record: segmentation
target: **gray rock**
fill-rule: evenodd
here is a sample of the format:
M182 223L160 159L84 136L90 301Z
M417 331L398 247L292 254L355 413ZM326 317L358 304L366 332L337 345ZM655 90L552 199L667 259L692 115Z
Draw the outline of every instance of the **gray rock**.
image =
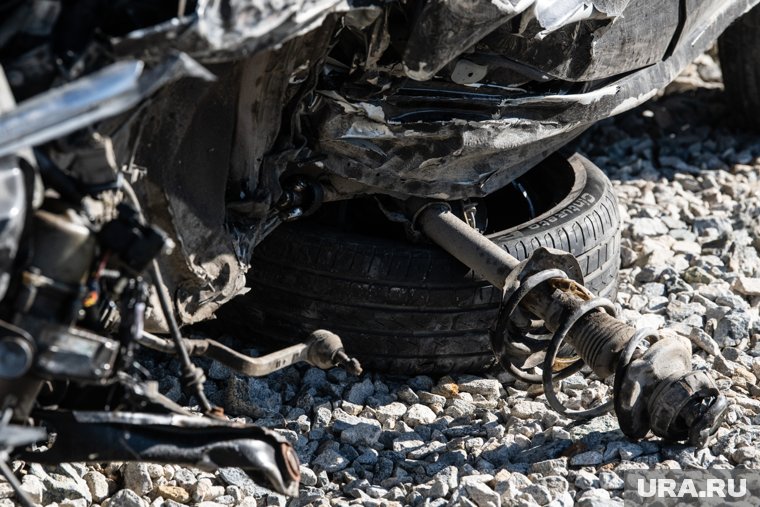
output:
M418 396L412 389L407 386L402 386L396 394L397 394L398 399L406 403L410 404L414 404L419 402L420 400Z
M430 391L435 384L432 378L428 376L424 375L419 375L408 380L407 382L409 386L416 391Z
M328 472L335 472L345 469L349 464L349 460L341 454L334 450L328 449L320 454L313 462L314 466L319 468Z
M582 470L577 472L574 483L575 487L582 490L593 489L600 487L600 483L599 479L596 475L586 471Z
M83 477L83 479L87 485L91 494L93 502L100 503L106 498L108 497L109 491L109 485L107 479L102 473L93 470L86 473Z
M634 443L626 443L620 446L619 453L621 460L631 460L643 454L644 450L641 446Z
M445 414L455 419L473 414L476 408L474 404L461 399L452 399L449 403L445 410Z
M668 233L668 228L659 220L651 218L635 218L631 220L631 229L633 237L639 239L649 236L654 236L663 235Z
M611 501L611 497L608 491L603 489L589 489L576 498L576 505L580 507L604 507L612 505Z
M126 464L123 470L123 474L124 484L126 488L135 492L140 496L147 495L153 488L153 482L148 470L147 464L130 462Z
M317 367L313 367L308 369L304 375L302 380L302 384L306 387L311 387L318 388L323 386L327 381L327 373L323 370Z
M538 473L544 475L555 475L559 474L563 475L567 474L567 468L568 460L565 456L560 458L545 460L533 463L530 467L530 473Z
M405 414L408 408L403 403L397 402L393 402L391 403L379 406L375 409L377 418L380 422L384 422L397 419Z
M420 435L414 432L408 432L399 435L394 438L392 444L392 450L398 453L405 454L413 450L423 447L425 444Z
M189 470L185 468L181 467L177 467L174 473L173 479L175 480L177 485L186 489L190 487L194 486L197 480L194 474Z
M370 446L377 442L382 431L379 423L368 419L365 420L349 427L341 432L341 441L351 445Z
M485 483L478 481L469 481L464 483L464 487L470 499L479 507L501 507L501 496L497 493Z
M332 411L329 407L325 405L321 405L314 408L314 419L312 427L316 428L327 427L330 423L332 419Z
M691 267L682 273L682 277L685 282L692 284L708 284L715 280L715 278L703 269L699 267Z
M435 413L431 409L424 405L418 404L413 404L404 416L404 421L412 427L422 424L429 424L435 421L436 417Z
M668 305L666 310L669 317L677 321L680 321L692 316L697 315L701 316L705 314L706 308L702 305L698 303L685 303L677 300L673 300Z
M15 493L13 487L9 483L5 482L0 482L0 499L8 499L14 497Z
M623 246L620 253L621 255L621 268L628 268L634 265L638 259L638 255L633 249Z
M529 419L540 418L547 412L547 408L543 403L526 401L517 401L509 410L510 415L520 419Z
M635 322L635 326L637 329L650 328L658 329L664 326L665 322L665 318L663 316L655 314L644 314Z
M760 278L750 278L741 276L736 279L734 283L734 290L737 292L746 296L760 296Z
M575 455L570 458L570 464L573 466L593 466L601 464L603 461L603 456L601 452L597 451L589 451L581 453Z
M465 377L459 379L459 388L461 392L467 392L473 394L479 394L487 398L499 398L502 390L501 383L495 379L486 379L474 377Z
M549 475L538 480L537 483L545 487L549 491L552 500L562 497L564 493L568 491L569 486L568 482L564 477L557 475Z
M39 464L31 464L29 467L29 473L41 480L44 486L43 499L43 503L59 503L68 500L85 499L88 503L92 501L92 497L86 483L81 479L71 465L64 463L47 473Z
M149 505L134 492L128 489L124 489L119 491L104 503L104 507L146 507Z
M22 479L21 484L21 488L32 501L36 503L42 503L45 491L45 487L42 481L37 477L28 473ZM6 498L4 491L0 493L0 498ZM14 495L12 488L10 490L10 494L7 498ZM6 483L0 483L0 485L10 487L10 485ZM103 498L99 498L97 501L101 500L107 496L107 489L106 494Z
M724 235L731 231L732 229L731 223L726 219L717 217L699 217L694 220L692 224L694 230L698 235L703 236L711 229L713 229L717 231L719 235Z
M695 327L691 329L689 336L690 340L701 349L711 355L715 356L720 355L720 348L716 341L708 334L700 328Z
M750 446L744 446L738 448L732 453L731 457L735 463L739 464L760 458L760 453L756 447Z
M433 441L414 449L407 453L407 458L412 459L423 459L432 454L437 453L444 452L447 447L445 443L437 441Z
M714 335L714 339L720 347L734 346L738 345L741 341L749 338L749 333L751 318L749 314L743 312L735 311L728 314L719 321Z
M606 490L616 490L623 489L624 485L625 485L623 480L617 473L613 472L608 472L604 471L599 473L599 483L600 487Z
M650 283L646 283L641 286L641 293L647 298L651 300L652 298L661 297L665 296L665 285L661 283L652 282Z
M359 405L364 405L368 397L374 394L375 388L374 384L370 378L366 377L363 381L355 384L351 387L346 398L347 401Z
M304 486L317 486L317 477L316 473L306 466L301 464L300 468L301 478L301 484Z

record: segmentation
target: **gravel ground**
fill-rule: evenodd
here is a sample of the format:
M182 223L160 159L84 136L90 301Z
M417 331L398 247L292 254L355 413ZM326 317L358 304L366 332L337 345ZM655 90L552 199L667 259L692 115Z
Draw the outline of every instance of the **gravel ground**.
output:
M409 377L368 374L355 378L340 370L323 371L301 365L285 369L264 379L246 379L210 362L208 394L213 402L226 406L227 412L278 430L295 445L303 464L300 498L289 500L254 485L234 470L209 473L173 466L117 464L90 467L74 464L51 468L16 463L27 491L42 505L123 507L176 506L178 502L203 507L273 505L476 505L480 507L506 505L598 506L622 505L623 470L654 468L760 468L760 358L758 308L760 301L760 138L732 128L720 94L719 71L710 56L704 56L658 101L598 125L575 145L608 173L616 188L624 218L622 268L617 302L621 318L638 327L663 327L692 340L696 367L710 370L731 403L727 420L711 447L696 454L693 448L650 440L633 442L623 437L612 414L575 426L549 409L541 393L500 372L493 376ZM611 384L580 373L562 381L561 390L572 408L588 407L600 403L611 391ZM145 356L145 366L159 374L163 392L182 403L188 403L180 393L177 362ZM13 504L7 484L0 483L0 507Z

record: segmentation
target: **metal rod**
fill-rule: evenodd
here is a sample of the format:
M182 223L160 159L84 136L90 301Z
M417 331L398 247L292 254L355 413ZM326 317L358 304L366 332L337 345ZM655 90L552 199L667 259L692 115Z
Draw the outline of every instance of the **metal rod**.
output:
M204 375L202 370L192 363L188 352L184 345L181 334L168 297L157 261L154 259L151 264L150 271L158 297L161 308L168 325L170 333L175 345L175 352L178 354L183 372L182 378L186 388L190 390L196 397L200 405L205 413L210 413L214 409L208 400L203 389L204 383Z
M414 222L428 237L446 251L472 269L480 276L496 287L503 288L508 273L519 265L519 261L503 249L458 218L445 203L433 202L421 206L415 215ZM567 341L599 376L606 377L612 374L620 352L634 332L633 328L624 324L603 312L592 312L581 317L568 333ZM572 314L586 301L577 296L554 288L546 282L526 295L521 305L543 320L547 329L555 333L564 322L567 316ZM606 347L598 346L600 342L609 343Z
M194 339L182 338L183 345L190 356L203 356L215 360L244 375L257 377L264 376L295 363L303 361L324 369L342 365L349 372L357 375L361 373L361 367L357 361L346 356L339 337L333 333L323 330L314 331L307 342L293 345L260 357L252 357L241 353L211 339ZM162 352L172 354L177 350L174 342L144 331L137 341L140 345Z
M184 348L193 356L203 356L217 361L244 375L257 377L264 376L294 363L307 360L308 350L309 345L305 343L297 344L260 357L251 357L236 351L214 340L183 338ZM142 336L137 340L140 345L166 353L175 353L177 349L173 342L143 331Z
M182 337L171 305L169 296L166 292L158 261L153 259L149 267L149 271L155 287L160 306L166 320L180 360L183 373L182 380L185 388L192 390L204 412L208 414L213 412L214 408L208 400L204 391L205 376L201 369L192 363L188 352L184 346ZM133 188L127 181L123 179L122 188L124 194L136 209L141 219L145 222L145 217L138 198Z
M505 250L494 243L464 222L451 212L450 207L443 203L431 203L421 208L417 213L415 221L429 238L453 256L472 269L480 276L495 286L503 288L505 279L511 270L518 266L519 261Z

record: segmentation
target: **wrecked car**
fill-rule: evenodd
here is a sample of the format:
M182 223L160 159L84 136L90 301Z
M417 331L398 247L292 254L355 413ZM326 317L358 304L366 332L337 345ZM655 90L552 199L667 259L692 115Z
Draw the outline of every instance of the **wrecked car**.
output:
M498 363L526 382L541 384L552 407L570 418L587 418L614 409L624 432L633 439L653 434L704 446L721 422L727 403L705 371L692 371L690 344L649 330L636 331L615 319L614 296L620 249L618 204L603 172L580 155L562 156L556 152L598 120L626 111L653 97L728 29L720 43L726 85L751 121L760 111L757 66L760 18L756 0L705 1L549 0L453 0L362 2L153 1L7 0L0 2L0 160L2 164L2 339L0 343L0 393L5 409L0 435L6 455L44 462L128 459L201 463L206 467L240 466L263 475L276 490L293 495L298 483L298 461L288 443L263 429L228 422L203 398L203 373L189 358L203 355L255 376L303 359L326 369L339 364L358 374L361 366L404 372L480 371ZM180 356L184 382L208 417L199 419L165 398L133 368L136 345ZM567 410L554 393L553 383L586 365L602 378L615 375L615 399L587 411ZM215 317L286 349L253 359L212 340L185 339L180 329ZM46 438L41 423L58 434L45 452L30 452L26 446ZM83 431L117 443L103 450L74 435Z

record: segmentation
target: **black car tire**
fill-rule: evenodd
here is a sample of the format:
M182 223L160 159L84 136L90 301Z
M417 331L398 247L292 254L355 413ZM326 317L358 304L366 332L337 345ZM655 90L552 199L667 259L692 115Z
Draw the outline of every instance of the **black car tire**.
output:
M334 227L302 221L281 226L255 249L252 273L249 277L250 293L236 299L223 310L222 321L242 323L248 332L280 342L302 341L306 331L324 327L340 335L348 354L357 357L365 368L400 373L479 372L494 366L488 331L494 321L501 297L500 290L474 276L470 270L436 246L376 237L368 234L346 233ZM524 259L538 246L548 246L572 252L578 259L586 277L586 285L599 296L615 297L620 249L619 217L616 199L609 181L602 171L576 154L568 161L562 159L564 171L572 173L572 189L544 214L519 226L494 233L488 237L519 259ZM540 181L546 186L546 175Z
M721 36L718 43L719 56L727 99L733 109L746 125L760 130L760 6L757 6L732 24Z

